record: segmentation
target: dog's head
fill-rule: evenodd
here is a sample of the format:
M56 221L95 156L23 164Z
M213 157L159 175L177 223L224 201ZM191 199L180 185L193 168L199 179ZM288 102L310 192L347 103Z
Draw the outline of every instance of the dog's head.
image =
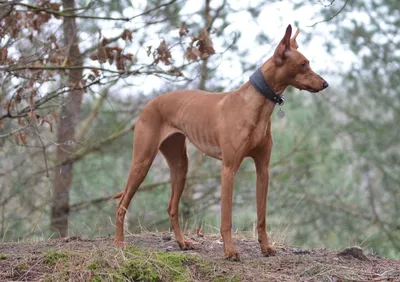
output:
M300 31L298 28L295 34L291 39L292 29L291 25L288 25L285 34L283 38L275 50L273 58L276 68L276 78L300 90L306 90L313 93L321 91L329 86L325 80L311 69L309 60L297 50L298 46L296 39Z

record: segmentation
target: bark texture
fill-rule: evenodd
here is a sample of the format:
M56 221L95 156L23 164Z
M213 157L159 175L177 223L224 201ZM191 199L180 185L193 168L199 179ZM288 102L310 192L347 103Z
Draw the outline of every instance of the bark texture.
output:
M57 163L64 163L64 164L56 168L53 192L51 219L50 227L53 232L55 237L64 237L68 235L69 196L69 193L72 181L72 169L73 163L65 163L64 162L75 150L76 144L74 140L75 130L79 116L81 112L82 90L79 90L82 79L82 69L69 70L68 77L68 85L71 90L66 96L61 110L59 128L58 126L57 141L58 145L56 155ZM73 66L82 66L81 54L79 49L76 22L75 18L71 17L64 17L63 24L64 40L64 44L67 51L68 61ZM64 10L72 10L75 6L75 0L62 0L63 4Z

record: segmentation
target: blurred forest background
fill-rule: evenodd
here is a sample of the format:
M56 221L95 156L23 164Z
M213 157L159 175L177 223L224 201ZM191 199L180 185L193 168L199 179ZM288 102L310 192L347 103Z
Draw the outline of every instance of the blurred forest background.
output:
M400 2L396 0L244 1L222 0L156 0L126 1L96 0L8 1L0 0L0 236L1 242L78 235L89 237L113 235L116 203L107 199L124 188L131 161L132 147L132 129L143 105L152 98L171 90L197 88L213 91L226 91L238 88L260 64L270 56L288 24L300 27L299 48L310 60L314 69L331 84L327 91L317 94L287 89L284 120L273 116L274 144L268 205L268 231L277 241L304 247L340 248L355 244L385 257L400 258L400 96ZM220 162L205 156L189 145L190 168L180 211L181 220L188 232L201 227L205 232L219 232ZM169 170L162 156L158 156L141 188L132 202L128 215L128 229L132 232L169 229L169 221L166 209L169 196ZM234 197L234 230L253 232L255 220L255 169L252 161L246 159L236 177Z

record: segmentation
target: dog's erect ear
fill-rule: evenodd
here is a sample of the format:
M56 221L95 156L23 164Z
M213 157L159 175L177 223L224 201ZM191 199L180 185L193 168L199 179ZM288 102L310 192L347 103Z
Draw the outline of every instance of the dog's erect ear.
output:
M281 64L285 57L285 52L290 50L290 39L292 31L292 28L290 24L289 24L286 30L285 34L283 38L275 50L274 55L275 60L278 65Z
M300 31L300 29L298 28L295 34L290 40L290 44L291 48L298 49L298 45L296 39Z

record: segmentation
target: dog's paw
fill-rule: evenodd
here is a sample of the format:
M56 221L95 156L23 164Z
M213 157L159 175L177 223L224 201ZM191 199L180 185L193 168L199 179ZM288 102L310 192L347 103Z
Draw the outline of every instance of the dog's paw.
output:
M231 252L233 253L225 254L225 259L229 261L237 262L241 262L240 256L238 252Z
M125 241L115 240L114 239L114 243L116 247L123 248L127 246L128 245Z
M225 255L225 259L231 261L242 261L240 260L240 256L239 254L234 246L225 246L225 250L224 251Z
M263 256L267 257L274 256L277 254L276 250L270 247L267 247L265 251L262 251Z
M179 246L181 250L190 250L195 249L194 247L194 243L192 241L188 240L184 240L183 242L178 242Z

